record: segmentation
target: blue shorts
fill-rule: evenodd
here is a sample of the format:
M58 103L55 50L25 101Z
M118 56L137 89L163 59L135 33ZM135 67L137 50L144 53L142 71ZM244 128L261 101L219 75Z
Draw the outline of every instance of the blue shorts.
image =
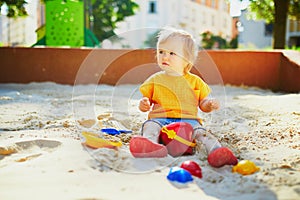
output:
M191 124L191 125L193 128L194 129L200 127L201 127L201 126L200 122L196 119L192 119L178 118L154 118L149 120L149 121L153 121L156 122L162 126L168 125L168 124L176 122L185 122ZM145 124L147 122L146 120Z

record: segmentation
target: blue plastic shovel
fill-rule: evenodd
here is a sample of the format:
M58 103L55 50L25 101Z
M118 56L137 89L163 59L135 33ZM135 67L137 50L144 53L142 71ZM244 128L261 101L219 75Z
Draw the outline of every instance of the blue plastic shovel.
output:
M121 133L132 133L132 131L130 130L120 130L113 128L102 128L101 131L110 135L117 135Z

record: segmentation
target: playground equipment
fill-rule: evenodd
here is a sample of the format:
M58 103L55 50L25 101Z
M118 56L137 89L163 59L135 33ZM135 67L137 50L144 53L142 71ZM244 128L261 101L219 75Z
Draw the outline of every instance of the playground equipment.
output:
M79 47L83 46L92 47L97 47L101 44L93 33L88 27L88 23L85 23L85 18L89 17L91 13L85 12L85 6L83 0L49 0L45 2L45 14L46 24L37 29L37 36L38 40L33 46L41 45L52 46L62 46Z
M240 161L237 165L233 166L232 171L232 172L236 172L241 174L244 175L249 175L254 173L260 170L260 168L255 165L255 163L249 160L244 160Z

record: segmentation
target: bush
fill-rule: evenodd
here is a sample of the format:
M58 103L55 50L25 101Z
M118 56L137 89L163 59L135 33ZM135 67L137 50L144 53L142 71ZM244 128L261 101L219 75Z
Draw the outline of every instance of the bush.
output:
M215 35L212 33L208 31L201 33L202 41L202 48L207 49L236 49L238 46L238 36L230 40L232 41L226 42L228 41L220 36Z

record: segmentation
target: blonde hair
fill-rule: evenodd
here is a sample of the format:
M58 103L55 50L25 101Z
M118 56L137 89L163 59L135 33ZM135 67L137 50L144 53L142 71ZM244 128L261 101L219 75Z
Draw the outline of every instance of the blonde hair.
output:
M189 62L189 64L185 67L184 72L186 73L190 71L194 64L197 58L198 52L198 47L195 40L191 34L183 30L171 28L163 28L158 34L157 49L159 48L159 44L163 43L169 40L169 39L178 38L183 42L182 50L183 50L184 55L178 55L181 56Z

